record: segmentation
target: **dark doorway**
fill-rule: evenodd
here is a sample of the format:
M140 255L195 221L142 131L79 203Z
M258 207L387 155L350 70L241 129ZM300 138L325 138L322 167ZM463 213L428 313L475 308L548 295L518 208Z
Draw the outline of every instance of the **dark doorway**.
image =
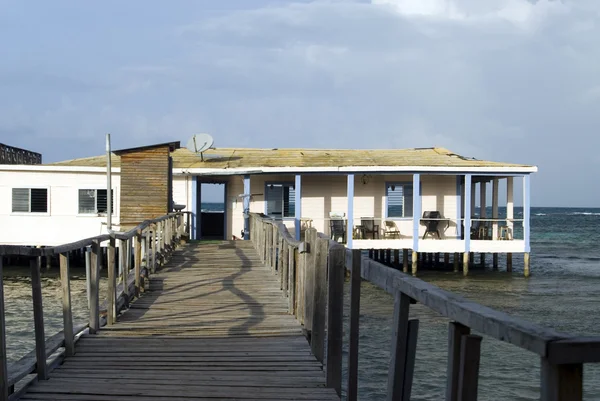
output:
M199 232L198 238L202 240L222 240L226 239L226 215L225 211L226 189L225 183L200 183L199 207L198 222Z

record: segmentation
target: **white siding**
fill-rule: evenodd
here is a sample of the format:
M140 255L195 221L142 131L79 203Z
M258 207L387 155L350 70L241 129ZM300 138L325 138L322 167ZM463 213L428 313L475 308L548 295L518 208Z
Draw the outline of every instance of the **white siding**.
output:
M101 234L106 232L106 215L80 215L78 205L78 189L101 189L106 188L106 175L101 173L44 172L40 171L0 171L0 228L0 243L15 245L43 245L48 246L62 244ZM12 213L12 188L36 188L48 188L49 195L48 214L18 213ZM119 200L120 178L117 174L113 174L112 184L115 197L114 201L113 222L118 228L120 204Z

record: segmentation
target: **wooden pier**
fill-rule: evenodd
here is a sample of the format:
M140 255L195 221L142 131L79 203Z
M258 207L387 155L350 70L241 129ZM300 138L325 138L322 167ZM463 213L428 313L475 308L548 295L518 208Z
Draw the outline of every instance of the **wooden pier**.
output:
M33 304L35 321L36 349L14 365L7 366L4 326L3 286L0 279L0 400L198 400L221 399L250 400L338 400L344 387L346 401L357 401L359 384L358 360L361 279L369 281L395 297L386 400L410 400L419 330L419 319L409 318L410 305L418 302L448 319L448 345L446 401L476 401L482 340L502 341L540 356L540 392L542 401L583 400L583 364L600 362L600 337L580 337L561 333L477 304L368 258L358 250L350 250L309 228L303 241L295 241L281 222L251 214L250 231L252 240L180 245L184 230L183 214L177 213L142 223L127 233L115 233L47 249L0 246L0 255L23 255L31 258ZM45 339L39 257L60 254L63 305L64 331ZM92 244L90 321L80 326L71 321L68 252ZM99 304L100 243L107 244L108 287L106 302ZM350 270L348 342L343 344L344 272ZM133 258L123 258L122 284L118 284L115 272L115 243L132 251ZM347 376L342 380L342 349L347 348Z

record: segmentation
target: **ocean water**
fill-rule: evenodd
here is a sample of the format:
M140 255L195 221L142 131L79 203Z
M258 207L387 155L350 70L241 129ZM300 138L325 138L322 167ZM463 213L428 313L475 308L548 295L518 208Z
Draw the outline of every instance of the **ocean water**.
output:
M515 256L513 260L513 273L506 272L504 259L500 258L500 270L491 270L491 256L485 270L472 269L468 277L463 277L461 273L421 271L419 277L433 284L485 305L567 333L586 335L600 335L600 315L597 311L600 304L600 250L597 231L600 224L600 208L531 208L531 277L525 279L522 274L522 258ZM364 281L361 290L361 302L359 358L359 395L361 400L381 400L386 394L387 377L393 308L392 296ZM479 385L479 400L539 400L539 359L536 355L491 338L483 337ZM448 320L418 304L411 306L411 317L420 321L412 400L438 400L444 398ZM33 349L33 319L31 309L31 291L27 268L5 268L5 285L6 311L9 358L13 361ZM46 324L46 335L50 336L62 328L62 317L60 284L54 267L50 272L45 272L43 280ZM80 279L72 281L75 321L87 319L84 271L75 267L72 273ZM586 400L600 400L600 367L596 365L584 365L584 395ZM219 203L202 208L219 212ZM346 292L345 320L347 324L349 299ZM515 217L521 217L522 211L516 208Z

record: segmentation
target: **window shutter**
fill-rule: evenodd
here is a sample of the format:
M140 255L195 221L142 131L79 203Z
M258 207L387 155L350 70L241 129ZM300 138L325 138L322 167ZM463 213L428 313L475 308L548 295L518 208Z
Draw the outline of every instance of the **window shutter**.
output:
M96 190L80 189L79 192L79 214L91 214L96 213Z
M38 213L48 213L48 206L47 201L48 203L47 189L31 189L31 212Z
M387 186L387 197L388 217L403 217L403 202L404 194L403 185L398 185L392 184Z
M404 188L404 197L403 201L404 209L404 217L413 217L413 186L411 185L405 185Z
M29 198L30 190L27 188L12 188L12 212L29 212Z
M283 199L283 193L281 185L275 185L271 188L269 184L266 189L266 195L265 197L267 205L266 212L267 215L275 217L281 217L282 215L283 207L282 203Z
M295 217L295 189L290 186L285 186L283 189L284 193L283 202L283 207L284 217Z

